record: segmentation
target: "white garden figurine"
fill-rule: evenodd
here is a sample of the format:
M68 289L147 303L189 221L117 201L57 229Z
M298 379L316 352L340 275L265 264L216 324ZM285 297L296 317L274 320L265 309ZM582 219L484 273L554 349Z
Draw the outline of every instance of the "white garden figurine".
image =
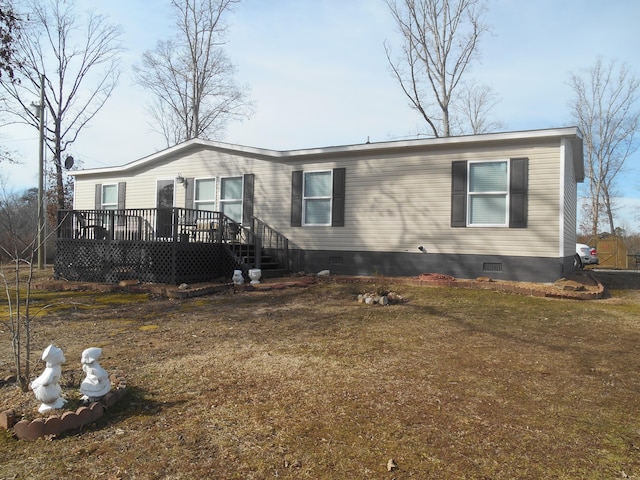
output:
M98 362L102 355L102 349L97 347L92 347L83 351L81 358L82 367L86 376L81 383L80 390L83 395L82 400L94 401L106 395L111 389L111 385L108 374L101 366Z
M61 409L67 401L61 395L61 388L59 384L61 373L61 366L66 360L61 349L53 345L49 345L44 351L41 359L46 362L46 367L42 374L31 383L30 387L33 391L35 396L38 401L42 402L38 410L41 414L54 409Z
M232 279L233 283L237 285L240 285L244 283L244 280L243 275L241 270L234 270L234 275L233 273Z

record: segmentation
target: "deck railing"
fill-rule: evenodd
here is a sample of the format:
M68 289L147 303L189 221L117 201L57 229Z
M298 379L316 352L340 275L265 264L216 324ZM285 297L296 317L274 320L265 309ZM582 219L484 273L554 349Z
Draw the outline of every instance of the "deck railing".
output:
M235 241L239 230L239 225L220 212L178 208L151 208L145 209L98 210L63 210L58 213L58 238L63 239L126 240L132 240L148 242L172 242L176 241L214 243Z
M280 266L281 265L287 269L291 268L289 261L289 240L284 236L261 220L255 217L252 217L251 229L254 234L261 239L261 245L263 250L274 258Z

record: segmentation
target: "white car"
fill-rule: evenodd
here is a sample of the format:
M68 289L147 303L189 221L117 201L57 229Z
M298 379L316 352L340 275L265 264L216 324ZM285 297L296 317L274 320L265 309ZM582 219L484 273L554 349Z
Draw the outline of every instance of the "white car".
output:
M585 244L576 243L576 254L574 258L574 268L582 268L586 265L597 264L599 262L596 249L589 246Z

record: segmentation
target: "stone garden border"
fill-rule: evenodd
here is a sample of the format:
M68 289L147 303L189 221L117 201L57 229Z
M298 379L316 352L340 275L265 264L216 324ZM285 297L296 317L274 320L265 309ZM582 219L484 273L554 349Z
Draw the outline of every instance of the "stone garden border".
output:
M98 401L78 408L75 412L67 411L59 415L52 415L45 418L37 418L31 421L25 420L15 421L15 414L13 410L0 411L0 429L11 430L18 439L32 441L49 435L58 436L69 431L80 430L85 426L96 421L102 417L105 411L112 407L126 394L126 378L121 375L111 374L110 379L113 386L112 390Z
M560 279L552 285L522 282L515 282L491 279L490 277L479 277L475 279L459 279L446 275L425 273L415 277L363 277L335 276L325 277L326 280L351 283L369 283L382 282L392 284L401 284L417 286L480 289L537 297L557 298L581 300L594 300L604 298L605 294L604 286L592 275L587 272L581 272L581 276L585 276L593 287L586 289L583 284L575 280Z

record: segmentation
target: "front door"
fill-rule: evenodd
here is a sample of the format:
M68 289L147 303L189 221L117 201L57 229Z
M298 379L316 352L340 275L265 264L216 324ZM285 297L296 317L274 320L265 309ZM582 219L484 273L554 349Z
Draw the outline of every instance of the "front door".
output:
M156 237L172 237L172 214L174 203L174 180L157 180L157 207L156 232Z

